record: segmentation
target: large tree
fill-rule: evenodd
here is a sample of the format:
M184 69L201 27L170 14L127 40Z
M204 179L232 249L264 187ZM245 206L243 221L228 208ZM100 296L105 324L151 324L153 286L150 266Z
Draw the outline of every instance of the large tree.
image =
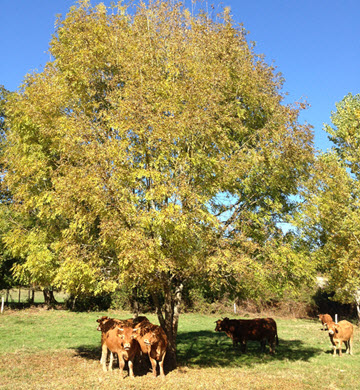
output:
M157 1L139 5L132 14L122 5L109 10L101 4L93 8L88 1L80 1L58 25L57 34L52 38L50 50L54 59L41 72L27 77L21 91L13 96L8 106L10 128L6 158L6 183L13 193L17 211L23 220L20 226L15 225L7 238L7 245L26 261L18 267L39 277L46 273L53 284L75 295L90 291L96 294L114 290L120 282L150 290L157 306L159 320L170 340L170 356L175 357L176 339L182 288L188 279L202 274L225 280L231 275L253 274L255 278L262 273L279 278L279 269L295 267L293 256L281 255L278 242L284 238L278 226L292 211L299 182L306 176L312 156L312 129L297 122L301 105L290 106L283 103L282 78L248 45L244 28L235 25L227 8L214 20L204 12L192 13L179 2ZM291 278L291 271L283 275Z
M360 95L348 94L343 100L336 104L336 111L331 114L332 126L326 124L325 129L334 145L332 150L319 155L314 165L310 179L304 187L303 197L304 201L301 207L298 220L311 251L311 255L318 265L318 271L327 277L329 290L335 292L334 299L346 303L356 303L360 322L360 159Z
M11 270L16 260L12 257L10 252L5 247L2 241L3 234L8 230L9 224L9 218L11 211L11 197L8 191L4 188L0 188L0 289L7 289L12 288L15 282ZM5 129L5 108L9 92L0 84L0 156L3 156L6 136ZM0 181L2 181L1 177Z

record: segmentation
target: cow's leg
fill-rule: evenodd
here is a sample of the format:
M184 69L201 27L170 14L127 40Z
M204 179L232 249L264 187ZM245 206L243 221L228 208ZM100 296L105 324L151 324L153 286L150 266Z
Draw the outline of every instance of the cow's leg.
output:
M133 365L133 364L132 360L128 360L129 372L129 377L134 378Z
M101 348L101 353L100 364L102 365L103 364L104 356L103 349L103 345Z
M348 342L349 346L349 354L352 355L353 355L353 350L352 352L353 344L353 337L352 335Z
M274 337L273 339L269 339L268 342L269 346L269 350L270 354L274 354L275 352L276 345L276 341Z
M103 369L103 371L106 372L107 370L106 365L108 349L106 345L104 344L103 343L102 348L101 362Z
M243 339L242 341L241 339L241 350L244 354L246 351L247 341Z
M350 339L346 341L344 341L344 342L346 349L345 353L346 352L348 354L352 354L351 351L352 353L351 348L352 350L351 346L352 348L351 343L351 339Z
M113 365L114 355L110 350L110 356L109 367L110 371L112 371Z
M149 353L149 358L151 363L153 372L153 376L156 377L157 375L157 363L156 359L152 358Z
M336 354L337 344L336 343L333 339L332 341L333 347L333 355L335 358Z
M123 379L123 372L125 364L125 362L123 356L118 353L119 366L120 372L120 378Z
M164 361L166 353L167 352L165 352L162 357L160 361L159 360L160 375L161 377L165 377L164 370L163 365L164 367Z
M260 340L261 348L261 352L265 352L266 346L266 341L267 340L264 339Z
M339 352L339 356L342 357L342 340L339 340L338 345Z

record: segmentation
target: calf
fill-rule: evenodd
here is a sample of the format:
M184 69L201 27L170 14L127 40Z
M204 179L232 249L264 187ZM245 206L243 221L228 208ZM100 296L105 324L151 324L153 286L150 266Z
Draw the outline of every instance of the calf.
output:
M148 354L152 367L154 377L158 376L157 375L157 362L159 362L160 377L164 377L165 376L163 367L168 343L167 337L163 329L159 326L149 323L144 326L136 328L136 335L135 337L139 344L142 352Z
M275 345L278 345L277 324L272 318L261 318L245 320L239 319L240 320L235 319L223 318L225 319L216 321L216 326L215 331L223 331L232 339L234 347L240 341L242 351L245 352L246 350L247 341L250 340L260 341L261 345L261 350L265 352L265 345L267 340L268 342L271 355L275 353Z
M339 349L339 356L342 357L342 342L344 342L346 348L346 352L352 355L353 335L353 326L349 321L343 320L336 324L332 322L332 323L328 324L329 336L334 349L333 356L336 357L336 349Z
M101 332L101 345L103 346L104 341L108 332L113 329L117 327L131 327L140 323L149 323L148 319L144 316L140 316L133 319L129 319L123 320L115 319L105 316L100 317L102 318L97 319L98 324L97 330ZM108 350L102 347L102 352L100 362L101 364L106 363ZM109 369L112 370L113 364L113 354L110 350L110 356Z
M102 316L101 318L97 319L98 324L97 330L102 332L101 333L101 346L103 346L106 335L109 330L114 329L122 324L121 320L114 319L106 316ZM102 348L102 352L100 362L102 364L105 362L106 365L107 355L108 351ZM110 370L112 370L113 362L113 354L114 353L110 352L110 359L109 366Z
M327 330L328 328L328 324L333 323L333 321L332 317L328 314L319 314L319 320L321 321L322 325L322 330L325 330L325 326Z
M136 355L140 351L138 342L135 339L135 331L137 330L130 327L124 327L120 328L116 328L118 340L120 340L121 348L116 351L118 353L119 361L120 374L122 378L123 370L125 365L125 361L128 361L129 371L129 376L134 378L133 367L133 361Z

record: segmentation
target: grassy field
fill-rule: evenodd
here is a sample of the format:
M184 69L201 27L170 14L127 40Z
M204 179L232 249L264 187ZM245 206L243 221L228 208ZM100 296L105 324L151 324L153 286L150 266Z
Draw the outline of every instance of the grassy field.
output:
M30 295L29 288L13 288L8 291L8 304L11 305L11 304L26 303L30 300ZM42 291L36 290L34 296L34 304L44 304L44 296ZM67 295L62 292L54 292L54 297L58 303L63 303ZM0 301L3 296L5 300L7 295L7 290L0 290Z
M261 353L259 343L249 342L247 354L241 354L239 350L234 350L230 340L224 333L214 333L215 321L219 316L207 316L194 314L183 314L180 319L178 342L178 368L168 373L164 380L152 377L151 373L135 372L135 379L125 378L121 379L117 368L112 372L103 373L99 363L100 353L100 332L96 332L96 319L105 314L118 318L131 318L130 313L122 312L94 313L75 313L59 310L47 310L38 308L18 311L6 310L0 317L0 389L53 389L106 389L110 388L123 389L240 389L360 389L360 349L358 345L359 339L357 327L355 331L354 356L332 357L331 347L327 333L322 331L320 322L316 320L290 319L276 318L280 342L275 356ZM157 323L156 316L145 314L152 322Z

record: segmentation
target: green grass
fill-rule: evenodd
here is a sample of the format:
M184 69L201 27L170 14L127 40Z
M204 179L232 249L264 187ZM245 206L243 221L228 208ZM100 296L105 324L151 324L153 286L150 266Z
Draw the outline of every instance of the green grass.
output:
M9 304L27 303L29 300L29 288L14 288L9 290L8 300ZM43 292L36 290L34 296L34 304L44 304L44 299ZM58 303L63 303L67 297L66 293L60 292L54 292L54 296ZM2 296L6 300L7 290L0 290L0 301ZM20 289L20 294L18 293ZM20 301L18 300L20 296Z
M47 310L38 308L19 311L5 311L0 317L0 389L106 389L114 387L121 389L146 389L154 387L158 389L291 389L360 389L360 352L357 326L355 331L354 356L333 357L327 332L322 332L320 321L312 320L275 318L277 323L280 342L275 356L260 352L260 345L256 342L249 342L247 354L243 354L232 346L231 340L223 333L214 333L216 316L191 314L183 314L180 318L178 341L178 368L167 374L165 380L153 379L149 371L148 375L138 374L134 380L127 378L120 380L117 368L112 372L103 373L99 364L100 352L100 333L96 331L96 319L105 314L118 318L131 318L130 313L122 312L96 313L75 313L59 310ZM146 314L152 322L157 323L156 316Z

